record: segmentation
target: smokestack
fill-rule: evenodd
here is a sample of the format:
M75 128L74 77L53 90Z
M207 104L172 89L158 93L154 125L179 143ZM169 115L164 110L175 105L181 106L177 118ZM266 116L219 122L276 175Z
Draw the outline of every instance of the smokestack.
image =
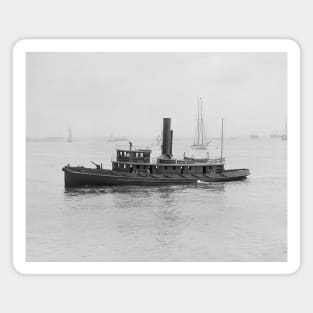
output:
M163 135L162 150L162 154L165 155L171 155L171 119L169 118L163 118Z
M172 151L173 145L173 130L171 130L171 137L170 152L171 157L173 155Z

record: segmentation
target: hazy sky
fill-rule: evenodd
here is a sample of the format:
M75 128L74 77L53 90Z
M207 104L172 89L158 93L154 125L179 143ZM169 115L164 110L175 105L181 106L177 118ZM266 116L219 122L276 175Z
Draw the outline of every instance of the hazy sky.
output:
M219 135L221 116L225 117L225 130L227 135L249 134L255 132L262 134L271 133L273 129L283 130L286 119L286 99L287 93L286 78L286 53L27 53L27 135L36 137L52 135L65 135L70 124L74 136L107 136L111 134L137 136L155 136L161 131L162 117L172 117L173 135L193 137L197 113L197 96L203 97L206 130L209 136Z

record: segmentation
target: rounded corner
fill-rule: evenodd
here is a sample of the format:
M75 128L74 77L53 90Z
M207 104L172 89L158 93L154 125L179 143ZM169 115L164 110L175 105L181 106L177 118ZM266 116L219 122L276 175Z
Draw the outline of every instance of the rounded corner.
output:
M17 51L24 50L24 48L26 45L26 44L29 40L24 38L16 40L13 44L12 47L13 54L14 53Z
M302 265L302 263L300 259L294 262L290 265L290 268L287 273L289 275L293 275L297 274L301 269Z
M27 274L23 269L23 268L20 263L21 262L16 262L18 261L14 260L11 262L11 266L15 272L19 275L23 275L23 276Z
M295 39L293 38L290 38L286 39L286 40L288 47L290 47L291 50L295 51L300 54L301 52L301 47L300 43Z

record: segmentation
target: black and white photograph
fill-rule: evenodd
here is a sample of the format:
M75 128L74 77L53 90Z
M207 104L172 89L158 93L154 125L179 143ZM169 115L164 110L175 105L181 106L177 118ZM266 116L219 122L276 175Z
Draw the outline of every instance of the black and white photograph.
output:
M60 312L223 313L311 312L313 308L311 292L313 285L313 210L313 140L313 70L312 9L309 1L177 1L51 1L3 1L1 13L0 70L1 165L0 256L0 312L56 313Z
M286 53L35 53L26 54L26 129L27 133L26 174L26 259L32 262L86 262L112 261L237 262L281 262L287 260L287 101Z

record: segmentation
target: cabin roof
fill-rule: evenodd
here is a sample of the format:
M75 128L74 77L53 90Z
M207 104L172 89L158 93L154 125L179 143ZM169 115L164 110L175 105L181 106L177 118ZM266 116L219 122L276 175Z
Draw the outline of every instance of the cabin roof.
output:
M116 151L129 152L150 152L151 154L152 150L148 149L134 149L130 150L129 148L127 149L116 149Z

